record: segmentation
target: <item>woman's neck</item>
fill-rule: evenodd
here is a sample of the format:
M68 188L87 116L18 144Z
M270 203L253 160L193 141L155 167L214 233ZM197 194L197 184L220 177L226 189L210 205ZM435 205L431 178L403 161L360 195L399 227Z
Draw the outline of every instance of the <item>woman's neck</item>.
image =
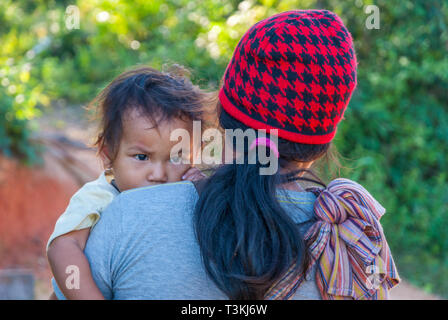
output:
M311 167L312 162L303 163L293 162L295 163L291 163L286 167L280 168L280 173L283 174L287 174L287 173L296 171L300 169L307 169ZM281 188L294 191L305 192L305 188L301 185L300 180L295 180L297 181L292 181L281 185ZM297 175L299 177L303 176L306 172L303 172Z

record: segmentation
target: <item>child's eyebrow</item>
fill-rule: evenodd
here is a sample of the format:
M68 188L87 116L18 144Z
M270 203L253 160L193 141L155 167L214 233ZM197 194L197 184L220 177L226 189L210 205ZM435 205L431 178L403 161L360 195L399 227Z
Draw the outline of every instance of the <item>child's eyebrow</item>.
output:
M145 153L152 154L153 152L148 149L145 148L140 146L133 146L129 148L128 147L128 151L140 151Z

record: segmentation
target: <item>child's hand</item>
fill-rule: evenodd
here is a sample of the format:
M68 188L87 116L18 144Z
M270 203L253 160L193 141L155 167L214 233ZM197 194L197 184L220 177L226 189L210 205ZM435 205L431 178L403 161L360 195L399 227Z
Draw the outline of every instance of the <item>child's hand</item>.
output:
M193 167L189 169L188 169L186 173L184 174L182 178L183 180L196 181L200 180L206 177L207 176L198 169L194 167Z

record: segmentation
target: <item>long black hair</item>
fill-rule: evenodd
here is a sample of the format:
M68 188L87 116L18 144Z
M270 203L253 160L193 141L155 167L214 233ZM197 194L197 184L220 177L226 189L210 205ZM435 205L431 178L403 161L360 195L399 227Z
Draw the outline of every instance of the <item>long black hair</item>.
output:
M301 179L311 181L326 186L322 181L298 176L309 170L301 169L285 174L278 171L273 175L260 175L259 171L262 166L258 160L251 165L246 157L243 164L225 164L217 168L205 183L194 211L194 226L204 265L207 273L217 286L221 290L231 299L263 299L268 289L280 279L292 265L295 273L306 272L310 262L310 256L298 227L276 199L276 188L281 184ZM279 166L284 167L294 161L309 162L322 157L328 150L331 143L315 145L296 143L278 138ZM247 130L247 126L232 117L218 105L220 126L224 129L238 129ZM246 144L244 156L248 157L248 149Z

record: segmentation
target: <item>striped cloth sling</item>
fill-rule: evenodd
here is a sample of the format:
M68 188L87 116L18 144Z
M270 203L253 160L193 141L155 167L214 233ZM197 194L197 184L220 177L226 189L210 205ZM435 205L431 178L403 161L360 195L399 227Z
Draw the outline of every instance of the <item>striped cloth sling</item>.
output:
M389 289L398 284L400 280L397 270L379 220L386 210L359 184L349 179L339 178L330 182L326 189L313 187L306 190L316 193L317 198L314 204L315 214L318 220L313 224L304 237L312 258L311 265L308 270L316 263L316 283L321 295L322 299L367 299L372 300L389 298ZM305 277L302 273L297 276L293 265L284 276L272 286L265 295L265 299L291 299Z

